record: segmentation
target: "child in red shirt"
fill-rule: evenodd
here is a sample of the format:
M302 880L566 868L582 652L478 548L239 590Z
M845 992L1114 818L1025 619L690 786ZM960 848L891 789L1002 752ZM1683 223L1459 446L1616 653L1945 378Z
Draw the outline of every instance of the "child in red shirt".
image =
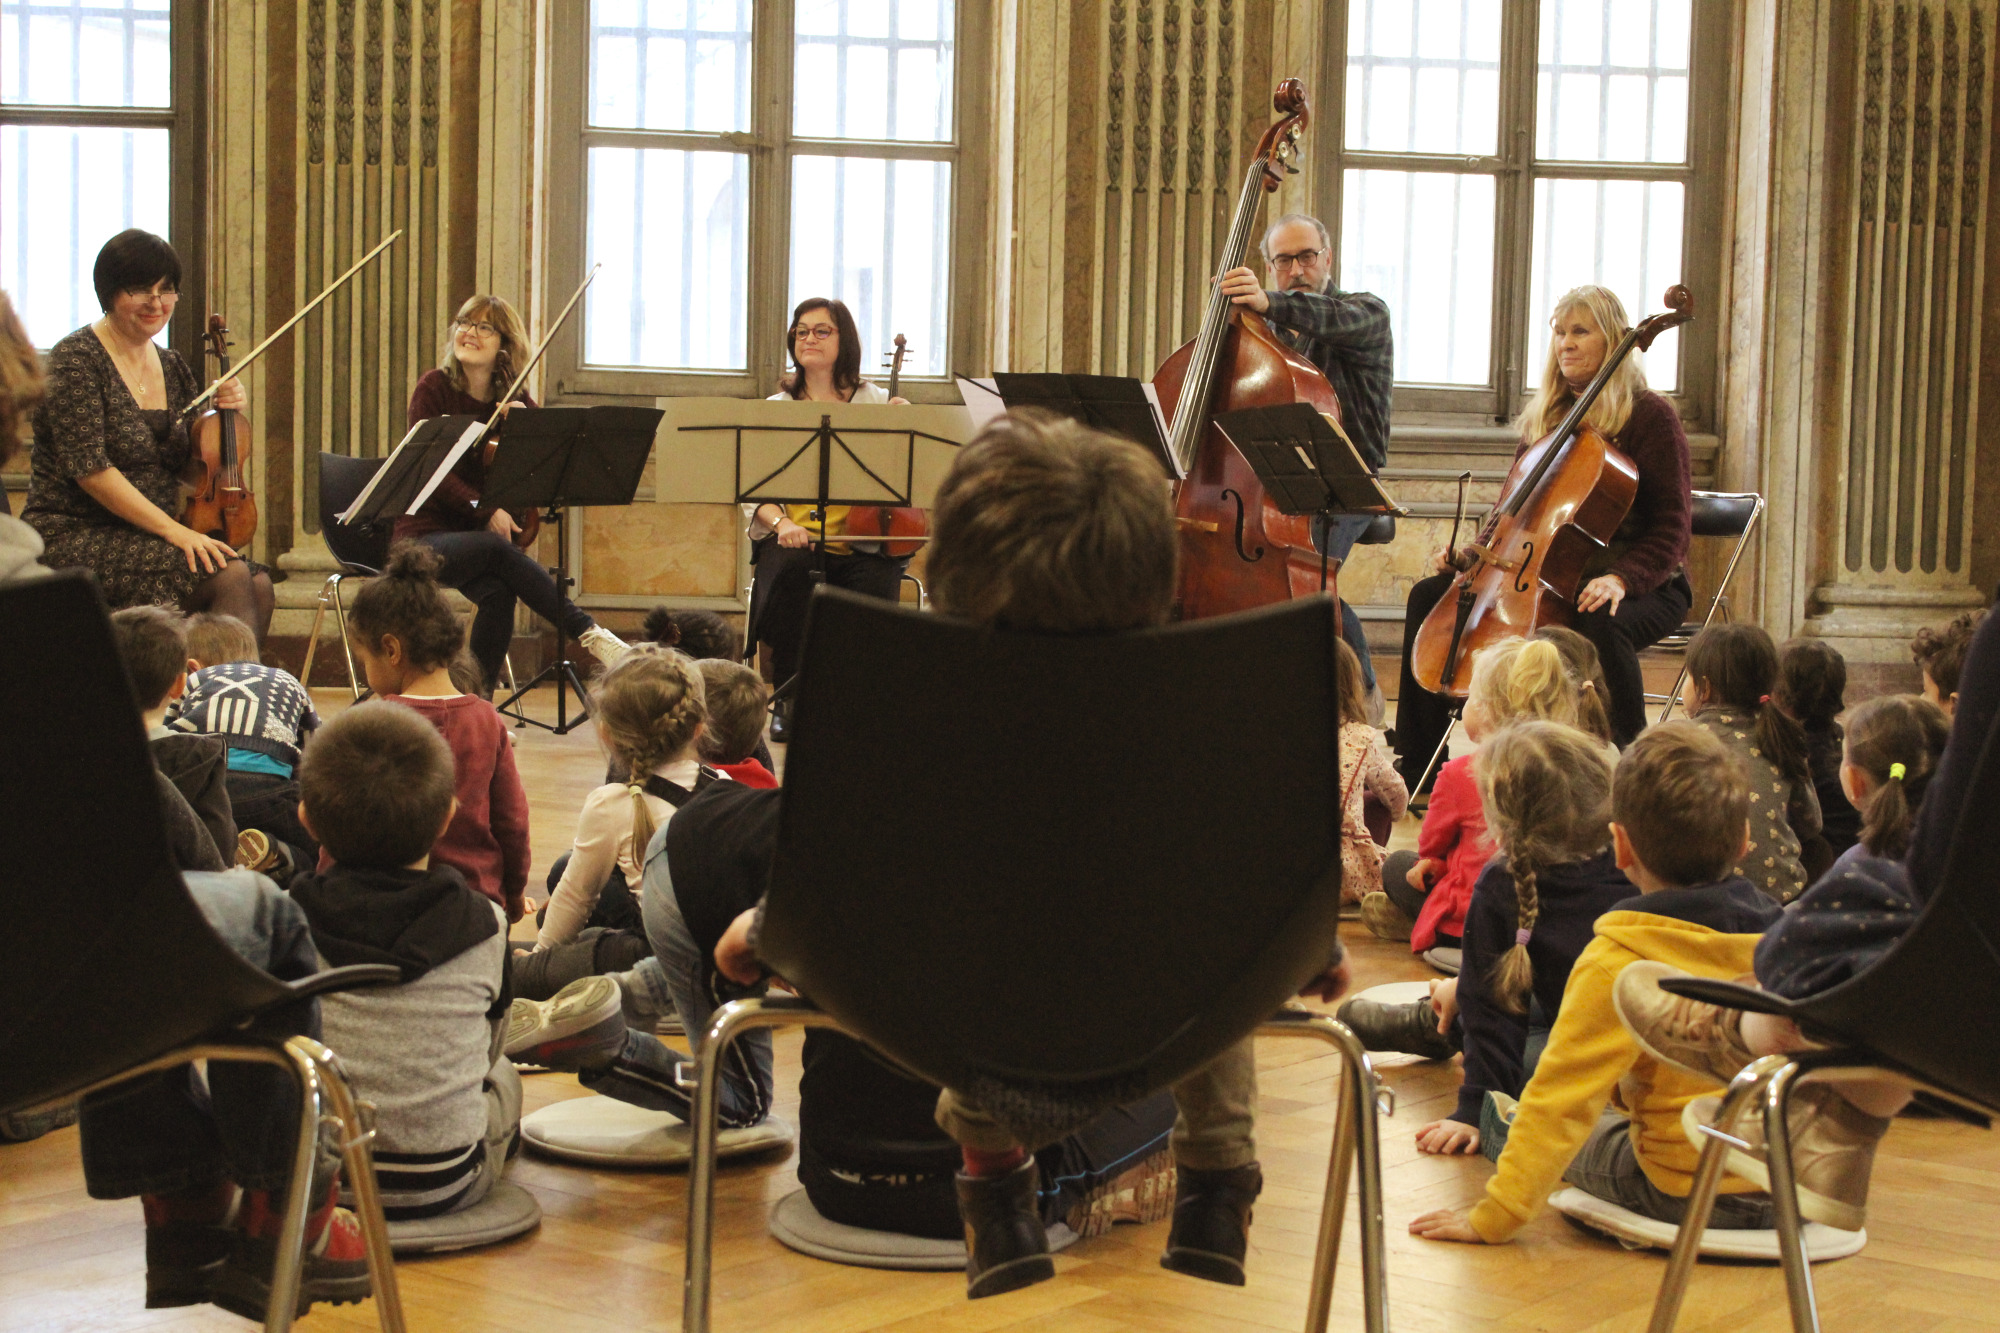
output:
M476 695L462 694L451 681L448 667L464 643L464 628L434 577L442 559L431 549L413 542L396 545L382 576L368 582L348 610L369 687L380 697L417 710L438 729L454 754L457 811L432 850L433 862L455 868L473 889L503 906L511 922L520 920L525 910L524 890L530 866L528 806L504 724L491 704Z

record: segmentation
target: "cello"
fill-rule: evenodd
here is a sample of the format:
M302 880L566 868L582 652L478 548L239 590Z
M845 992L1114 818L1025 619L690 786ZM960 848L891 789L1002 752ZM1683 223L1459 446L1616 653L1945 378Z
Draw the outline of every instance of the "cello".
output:
M1220 277L1243 264L1263 196L1281 185L1311 114L1303 83L1289 78L1278 85L1272 102L1279 118L1265 131L1253 155L1197 337L1168 356L1152 378L1160 407L1169 424L1168 446L1179 477L1175 500L1181 552L1177 605L1181 619L1209 617L1319 592L1322 565L1312 543L1310 515L1285 515L1269 499L1250 464L1213 423L1214 415L1239 409L1307 403L1338 425L1341 406L1321 371L1282 340L1263 316L1235 304L1220 291Z
M1583 420L1613 373L1635 347L1644 352L1660 334L1694 318L1690 292L1677 284L1664 294L1668 311L1649 317L1625 332L1556 429L1517 455L1502 488L1501 496L1475 541L1465 546L1453 584L1432 608L1411 646L1411 665L1416 683L1433 693L1463 700L1470 688L1472 658L1483 648L1512 637L1526 637L1545 624L1569 625L1586 562L1607 546L1630 509L1639 485L1634 463Z
M248 422L240 411L211 407L198 416L191 427L202 474L189 499L181 521L186 526L242 553L253 539L258 523L258 509L254 495L247 486L239 432ZM209 316L205 350L219 361L218 383L231 377L225 317L219 312Z
M845 521L844 534L846 539L885 537L926 538L928 534L928 513L920 508L867 505L850 507ZM898 396L901 369L907 352L906 336L898 332L894 337L887 394L891 400ZM923 542L919 540L890 541L874 544L879 553L890 558L903 559L912 556Z

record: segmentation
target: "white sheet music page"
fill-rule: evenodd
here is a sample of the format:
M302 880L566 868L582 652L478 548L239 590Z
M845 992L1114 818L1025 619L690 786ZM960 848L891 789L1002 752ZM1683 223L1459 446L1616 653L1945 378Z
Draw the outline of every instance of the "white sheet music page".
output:
M406 434L371 477L351 505L336 516L342 524L352 523L355 516L369 499L383 478L388 475L394 462L404 448L422 427L423 421L418 421Z
M482 436L486 428L486 423L475 420L466 428L443 462L406 510L406 515L416 515L441 483L442 479L452 470L464 455Z

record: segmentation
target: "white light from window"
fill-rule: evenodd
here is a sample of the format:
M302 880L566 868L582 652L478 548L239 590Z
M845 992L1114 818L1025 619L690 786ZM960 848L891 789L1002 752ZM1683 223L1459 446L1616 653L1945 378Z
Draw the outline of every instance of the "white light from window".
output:
M170 0L0 0L0 102L24 105L74 105L130 108L171 106Z
M1689 0L1616 0L1542 0L1537 98L1537 157L1547 160L1584 161L1679 162L1686 160L1692 14Z
M745 368L748 228L748 159L742 154L598 146L588 152L588 260L605 265L586 296L584 357L590 364L661 368L738 369Z
M881 363L897 332L905 335L910 345L905 374L941 375L947 372L951 166L944 162L805 156L794 158L790 301L819 296L842 300L852 311L862 340L863 377L887 382Z
M750 127L751 0L593 0L591 38L590 123L598 127L703 132L747 131Z
M1497 0L1350 0L1346 100L1346 146L1355 150L1491 155L1497 147L1501 3Z
M1448 385L1487 385L1490 381L1495 187L1491 175L1349 169L1344 174L1340 288L1378 294L1392 311L1396 381Z
M937 142L951 141L954 45L952 0L802 0L795 6L794 133L802 137Z
M1634 322L1663 309L1662 298L1669 286L1682 281L1684 188L1680 182L1545 180L1536 182L1532 279L1528 305L1529 333L1524 383L1537 385L1545 367L1555 303L1568 290L1583 284L1603 285L1617 294ZM1663 393L1678 389L1679 330L1662 335L1642 359L1650 386Z

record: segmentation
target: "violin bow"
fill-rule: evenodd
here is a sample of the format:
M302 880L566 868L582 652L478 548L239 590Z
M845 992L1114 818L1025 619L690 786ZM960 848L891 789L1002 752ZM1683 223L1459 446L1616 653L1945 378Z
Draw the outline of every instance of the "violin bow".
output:
M559 332L602 266L601 262L593 266L524 365L498 401L494 418L487 423L489 428L510 403Z
M236 379L277 340L404 234L399 228L364 256L235 364L226 379ZM191 414L218 391L225 379L219 379L193 399L182 412L183 417Z
M1455 516L1446 550L1448 562L1455 564L1457 559L1456 542L1466 516L1467 489L1473 474L1471 470L1461 472L1457 480L1458 489Z

